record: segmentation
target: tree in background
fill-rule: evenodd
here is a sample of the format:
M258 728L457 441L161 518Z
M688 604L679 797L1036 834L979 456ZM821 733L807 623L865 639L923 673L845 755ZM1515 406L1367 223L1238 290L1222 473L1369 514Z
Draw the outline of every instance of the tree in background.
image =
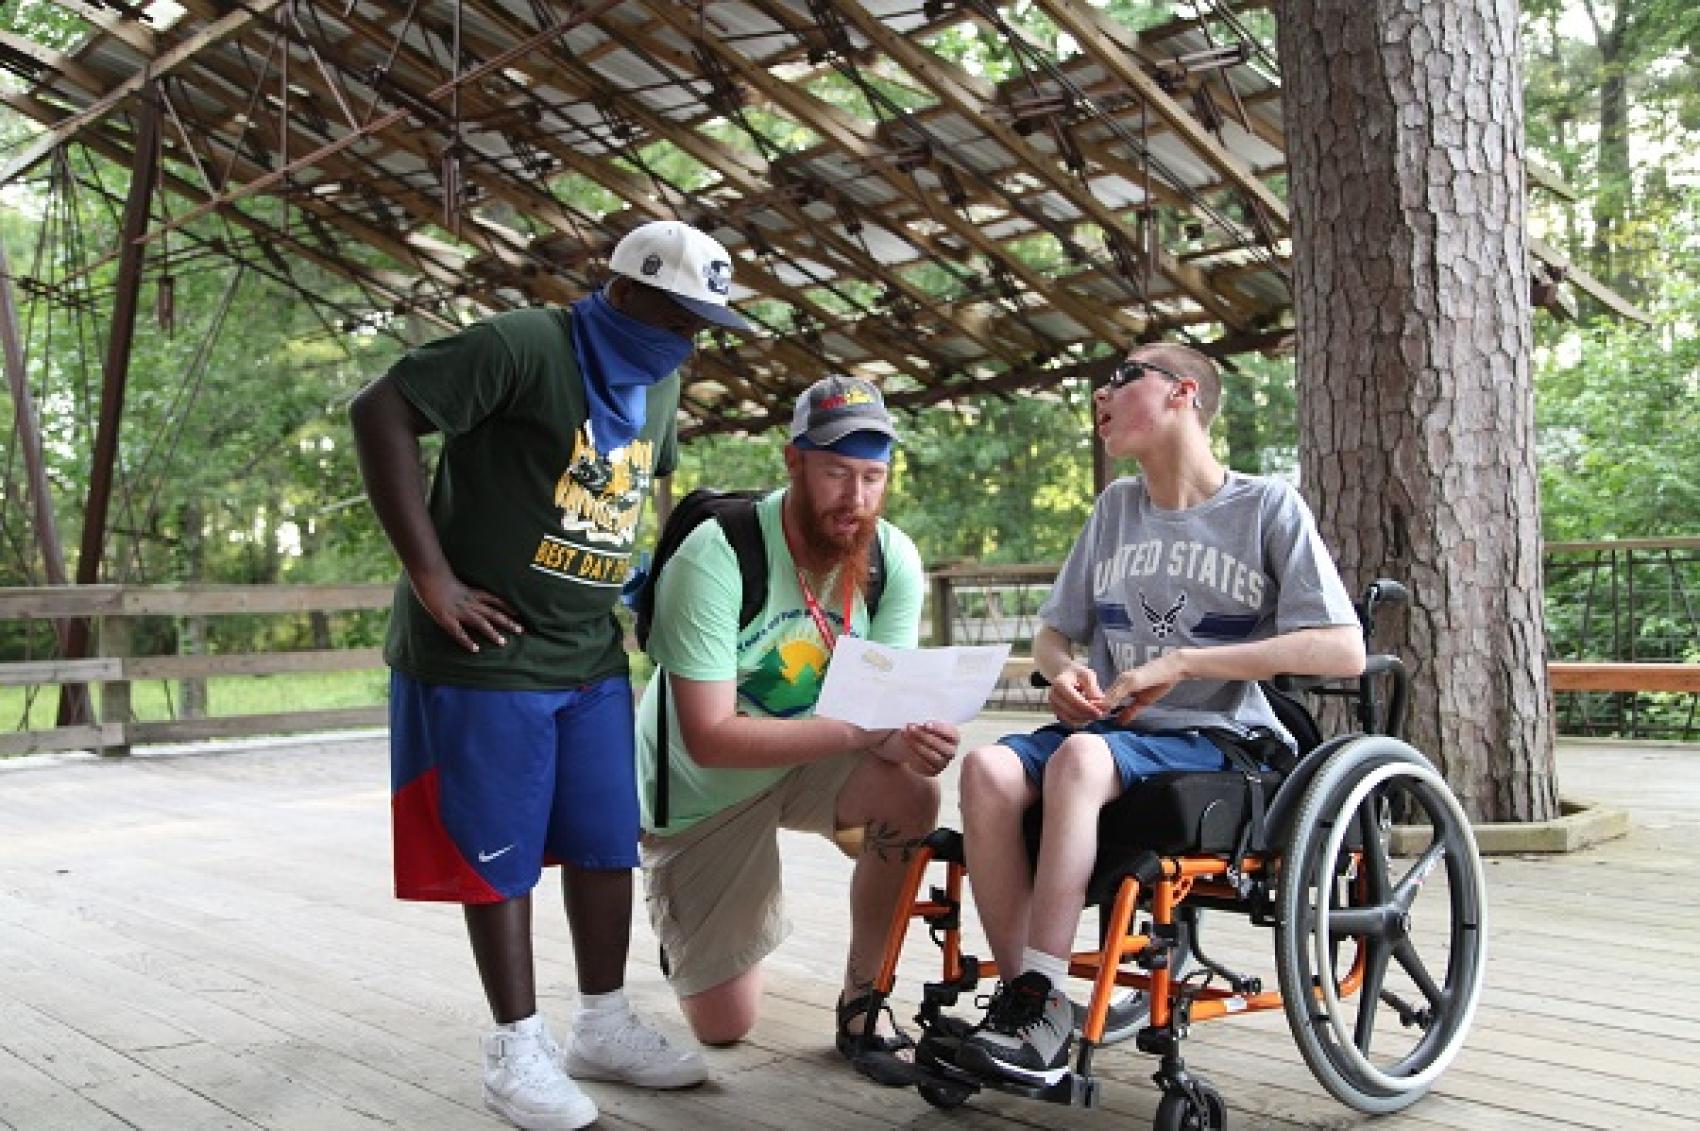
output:
M1589 195L1585 215L1572 213L1565 226L1565 243L1572 258L1587 260L1593 273L1626 294L1644 299L1659 284L1647 270L1657 259L1657 241L1635 223L1639 200L1669 188L1664 161L1700 130L1700 9L1689 0L1530 0L1525 5L1530 143L1567 181Z
M1693 485L1700 480L1700 446L1695 429L1700 393L1700 360L1692 343L1700 314L1700 8L1683 0L1532 0L1525 8L1529 140L1532 154L1563 183L1556 190L1531 193L1530 226L1575 261L1638 301L1654 320L1651 327L1625 321L1584 299L1579 324L1546 317L1535 322L1543 531L1550 540L1693 535L1700 510Z
M1515 0L1437 0L1419 5L1290 0L1278 8L1284 115L1294 221L1294 289L1298 334L1301 482L1350 585L1387 571L1407 581L1415 595L1399 650L1413 666L1411 740L1439 761L1460 800L1475 819L1540 821L1558 815L1545 662L1523 176L1522 98Z

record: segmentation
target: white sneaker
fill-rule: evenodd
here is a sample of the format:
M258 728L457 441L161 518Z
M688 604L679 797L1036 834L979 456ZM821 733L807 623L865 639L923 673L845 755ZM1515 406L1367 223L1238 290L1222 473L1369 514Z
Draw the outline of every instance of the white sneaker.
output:
M563 1071L584 1079L621 1081L650 1088L681 1088L702 1083L707 1077L706 1063L698 1050L676 1045L664 1034L627 1009L607 1019L581 1012L559 1061Z
M484 1106L526 1131L575 1131L597 1120L598 1108L563 1071L556 1055L556 1046L539 1016L534 1015L509 1027L502 1027L482 1037Z

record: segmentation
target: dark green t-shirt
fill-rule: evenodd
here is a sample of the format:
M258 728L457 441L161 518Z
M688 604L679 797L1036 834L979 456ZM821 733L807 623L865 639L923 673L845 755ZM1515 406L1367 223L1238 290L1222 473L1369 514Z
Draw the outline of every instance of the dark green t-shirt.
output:
M506 689L554 689L581 685L627 671L622 633L612 611L629 570L635 532L653 477L670 474L676 464L678 375L671 374L648 391L645 426L637 438L615 452L597 453L589 436L585 390L572 344L569 309L533 308L503 314L407 353L389 372L401 391L445 436L428 506L443 550L461 581L502 597L513 606L525 630L500 647L485 643L476 654L462 649L427 615L404 576L398 585L385 651L389 665L423 682Z

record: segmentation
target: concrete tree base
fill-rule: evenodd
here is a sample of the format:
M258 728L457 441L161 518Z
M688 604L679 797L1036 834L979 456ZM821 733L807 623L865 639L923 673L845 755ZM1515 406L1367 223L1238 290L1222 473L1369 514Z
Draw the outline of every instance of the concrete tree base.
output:
M1561 853L1578 851L1627 834L1630 827L1629 812L1600 803L1576 798L1560 798L1561 815L1551 821L1487 823L1473 826L1479 850L1483 856ZM1421 851L1430 841L1425 829L1411 826L1397 826L1392 830L1391 849L1395 854L1406 855Z

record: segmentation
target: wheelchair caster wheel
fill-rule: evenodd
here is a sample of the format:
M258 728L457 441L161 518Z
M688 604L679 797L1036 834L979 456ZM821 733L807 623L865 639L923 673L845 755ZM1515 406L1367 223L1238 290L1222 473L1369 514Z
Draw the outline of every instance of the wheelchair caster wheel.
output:
M931 1106L943 1110L953 1110L966 1102L970 1094L967 1089L948 1085L918 1084L919 1095Z
M1166 1092L1159 1104L1154 1122L1154 1131L1221 1131L1227 1127L1226 1107L1221 1095L1211 1086L1199 1082L1191 1092L1179 1088Z

